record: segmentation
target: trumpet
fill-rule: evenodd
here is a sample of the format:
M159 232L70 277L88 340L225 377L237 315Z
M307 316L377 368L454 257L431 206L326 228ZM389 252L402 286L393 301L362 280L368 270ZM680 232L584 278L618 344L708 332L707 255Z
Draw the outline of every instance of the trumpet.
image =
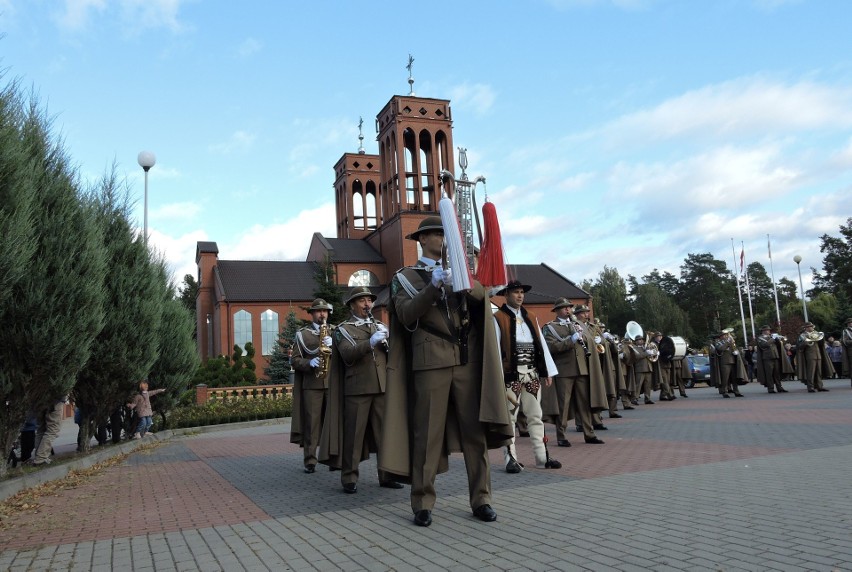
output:
M586 326L593 328L593 331L597 337L602 337L603 332L601 328L597 324L590 321L586 321ZM596 351L598 354L602 354L606 353L606 349L603 343L596 343L595 346Z

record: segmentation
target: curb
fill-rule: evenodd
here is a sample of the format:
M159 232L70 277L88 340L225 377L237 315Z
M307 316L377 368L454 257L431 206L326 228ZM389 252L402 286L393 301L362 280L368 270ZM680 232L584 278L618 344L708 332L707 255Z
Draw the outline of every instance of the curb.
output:
M86 469L119 455L133 453L136 449L153 441L149 437L139 440L127 440L105 447L93 448L88 454L82 455L75 454L67 460L57 461L43 469L0 481L0 502L24 490L66 477L73 470ZM233 423L186 428L171 430L164 430L150 434L154 441L167 441L181 436L212 433L230 430L236 430L269 425L290 424L291 417Z

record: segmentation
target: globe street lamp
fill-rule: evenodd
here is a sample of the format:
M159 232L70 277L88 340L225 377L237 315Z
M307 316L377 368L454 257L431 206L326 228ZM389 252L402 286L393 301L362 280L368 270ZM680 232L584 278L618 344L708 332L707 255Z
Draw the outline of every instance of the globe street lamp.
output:
M156 156L151 151L143 151L138 154L138 164L143 168L145 174L144 179L144 243L147 247L148 229L148 171L156 164Z
M802 279L800 267L800 262L802 261L802 257L799 255L794 255L793 259L797 266L800 285L801 295L803 307L804 318L805 322L809 322L805 298L805 294Z

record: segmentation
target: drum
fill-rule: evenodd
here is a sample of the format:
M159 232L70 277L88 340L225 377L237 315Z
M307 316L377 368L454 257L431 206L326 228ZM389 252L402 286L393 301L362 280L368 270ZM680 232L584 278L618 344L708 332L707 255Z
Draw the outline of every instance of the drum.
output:
M671 337L674 343L675 351L673 361L680 361L686 356L687 352L687 343L682 337L676 336Z

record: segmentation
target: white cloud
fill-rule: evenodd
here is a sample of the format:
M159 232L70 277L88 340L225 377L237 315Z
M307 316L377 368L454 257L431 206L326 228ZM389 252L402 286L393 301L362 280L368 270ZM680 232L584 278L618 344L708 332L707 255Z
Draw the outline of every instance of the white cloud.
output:
M201 212L202 208L200 204L193 202L180 202L165 204L155 209L149 210L149 217L153 220L179 220L183 221L192 220Z
M600 134L613 147L628 141L645 145L650 141L690 137L707 137L728 138L740 136L763 136L791 131L796 132L820 129L838 131L852 128L852 88L832 86L806 81L789 84L757 77L747 77L704 87L667 100L652 108L623 116L603 127Z
M185 31L186 26L179 20L178 16L181 6L187 0L121 0L122 13L125 23L132 24L133 28L147 28L152 29L165 28L175 32Z
M266 225L255 225L232 242L220 247L220 257L225 259L246 260L305 260L313 233L318 232L327 237L336 237L335 223L336 219L336 211L333 203L326 203L317 208L302 211L285 222Z
M59 9L54 12L53 19L61 29L71 32L81 32L89 29L94 18L112 15L121 21L125 32L131 35L137 34L140 29L166 28L174 32L182 32L187 28L178 18L180 7L188 0L116 0L111 2L107 0L64 0Z
M497 95L492 86L486 84L466 82L451 89L449 98L452 102L454 108L472 112L475 115L480 116L487 115L493 106Z
M107 8L107 0L64 0L62 9L54 14L54 19L60 28L70 31L80 31L86 29L93 11L104 12Z
M197 278L197 267L195 263L195 257L197 246L197 242L210 240L205 230L195 230L177 237L167 235L155 229L149 228L149 244L151 248L161 253L166 261L174 282L181 283L183 278L187 273Z
M210 152L218 154L227 155L239 153L246 153L251 149L256 139L256 135L242 130L238 130L232 134L228 140L221 143L211 144L208 148Z
M244 40L238 47L237 52L238 55L243 58L248 57L260 51L263 46L261 42L255 38L249 37Z

